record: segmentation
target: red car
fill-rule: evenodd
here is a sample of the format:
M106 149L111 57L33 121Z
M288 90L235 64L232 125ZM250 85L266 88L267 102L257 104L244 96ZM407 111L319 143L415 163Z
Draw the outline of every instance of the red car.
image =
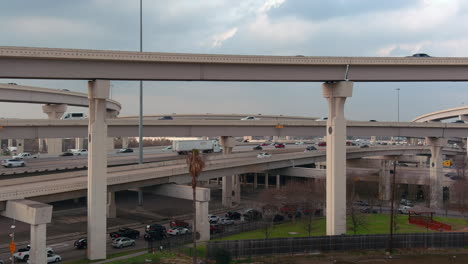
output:
M275 148L285 148L285 145L281 143L277 143L276 145L275 143Z
M263 143L259 146L269 146L269 144L267 143Z
M181 227L188 228L189 226L190 225L186 222L178 220L174 220L170 222L170 227L172 228L177 227Z
M320 142L319 141L318 146L327 146L326 142Z

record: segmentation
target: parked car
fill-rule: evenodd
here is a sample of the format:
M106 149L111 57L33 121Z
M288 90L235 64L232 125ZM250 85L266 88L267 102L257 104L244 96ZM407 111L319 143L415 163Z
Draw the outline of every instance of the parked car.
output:
M187 228L189 227L189 223L179 220L172 220L169 225L170 225L171 228L178 227L182 227Z
M74 243L74 247L78 249L86 249L87 247L87 238L81 238L77 240Z
M6 160L2 160L2 166L4 166L6 168L18 167L22 167L26 166L25 162L23 160L15 159L4 159Z
M210 234L220 233L224 231L222 230L224 230L222 226L218 224L210 224Z
M261 119L253 116L248 116L241 119L242 120L259 120Z
M264 152L260 153L257 155L257 158L270 158L272 155L268 153Z
M285 148L285 145L282 143L278 143L273 146L276 148Z
M259 145L254 147L253 146L253 150L263 150L263 148Z
M115 248L121 248L131 246L135 246L135 240L125 237L120 237L113 240L112 241L112 246Z
M243 214L244 220L245 221L257 221L262 219L262 213L254 209L252 209L247 211Z
M364 208L360 210L362 214L363 213L370 214L372 213L373 214L377 214L378 212L377 210L369 207L365 207L367 208Z
M218 223L218 222L220 218L218 216L214 215L208 215L208 217L210 224Z
M234 224L234 220L227 218L220 218L219 222L217 223L224 225L230 225Z
M175 228L167 229L167 234L172 235L176 235L174 236L181 235L182 235L190 233L190 230L188 228L182 227L173 227Z
M228 211L225 215L225 217L230 218L228 219L239 220L241 217L241 213L234 211Z
M75 155L71 152L65 152L59 155L60 156L73 156Z
M126 237L135 239L139 238L140 234L141 233L137 230L132 229L128 228L120 228L119 230L115 232L111 232L110 235L111 238L115 238Z
M283 219L285 219L283 215L277 214L273 217L273 220L272 218L273 222L281 222L285 220Z
M157 119L159 120L173 120L173 117L171 116L163 116L159 118Z
M124 148L120 149L116 152L119 153L133 153L134 151L133 149L129 148Z
M314 146L308 146L307 148L306 146L305 152L317 150L318 149Z
M369 206L369 203L366 201L358 200L354 202L353 201L353 205L358 206Z

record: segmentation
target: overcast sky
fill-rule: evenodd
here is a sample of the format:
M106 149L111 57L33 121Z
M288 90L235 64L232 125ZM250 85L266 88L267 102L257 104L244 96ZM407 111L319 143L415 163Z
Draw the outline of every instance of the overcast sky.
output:
M143 51L194 53L281 55L330 56L405 56L420 52L439 57L459 56L464 57L468 55L468 1L459 0L236 0L143 0ZM139 0L43 0L39 1L23 0L3 1L0 10L0 46L15 46L121 50L139 51ZM188 82L145 82L144 114L185 113L241 113L299 115L322 117L327 116L327 108L319 83L230 83ZM396 88L400 88L400 120L410 120L424 113L468 104L468 90L465 83L355 83L353 97L347 100L346 118L356 120L397 120L397 95ZM121 115L138 114L138 82L112 82L112 97L123 104ZM35 118L46 118L39 105L0 103L0 117ZM86 92L86 83L81 81L18 80L0 80L21 84ZM87 111L86 109L68 108L72 110Z

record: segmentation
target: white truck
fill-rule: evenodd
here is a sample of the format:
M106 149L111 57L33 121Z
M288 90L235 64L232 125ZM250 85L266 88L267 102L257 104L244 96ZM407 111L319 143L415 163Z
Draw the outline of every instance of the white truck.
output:
M70 149L67 151L73 153L74 156L88 155L88 150L86 149Z
M222 151L221 147L218 141L216 140L176 140L178 141L173 141L173 145L172 147L173 151L175 151L180 155L188 154L188 153L194 149L198 149L201 152L206 153L217 152L217 153Z
M38 158L38 154L34 155L30 153L24 152L23 153L19 153L19 154L12 157L12 159L21 159L21 160L25 159Z

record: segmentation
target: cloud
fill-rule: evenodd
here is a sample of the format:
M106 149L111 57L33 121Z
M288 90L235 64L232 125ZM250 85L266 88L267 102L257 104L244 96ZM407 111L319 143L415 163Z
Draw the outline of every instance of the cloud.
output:
M271 9L280 7L286 0L266 0L262 6L258 9L258 11L260 14L264 14L268 12Z
M236 33L238 29L237 27L234 27L223 33L213 36L212 47L217 47L221 46L223 42L233 37Z

